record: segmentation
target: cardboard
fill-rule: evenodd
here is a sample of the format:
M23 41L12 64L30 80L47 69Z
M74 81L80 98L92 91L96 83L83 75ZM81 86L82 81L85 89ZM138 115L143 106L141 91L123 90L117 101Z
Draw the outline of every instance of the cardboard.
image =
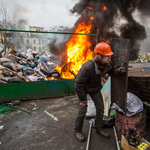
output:
M121 148L124 150L138 150L138 148L134 148L133 146L129 145L124 136L125 135L122 135L121 140ZM144 150L150 150L150 144L148 141L143 138L142 137L142 142L144 142L148 144L149 146L149 147Z

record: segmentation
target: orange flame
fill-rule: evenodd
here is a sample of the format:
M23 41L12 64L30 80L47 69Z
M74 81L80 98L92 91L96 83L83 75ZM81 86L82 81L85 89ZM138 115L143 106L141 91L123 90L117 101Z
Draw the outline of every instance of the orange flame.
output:
M107 10L106 6L102 4L102 10L105 11Z
M94 17L92 16L89 18L92 20L94 20Z
M84 8L87 9L93 10L93 8L88 6Z
M56 78L54 77L49 77L46 79L50 80L54 80Z
M59 73L63 73L61 75L62 78L65 78L72 79L76 77L70 72L74 72L72 73L77 74L83 63L84 63L93 58L93 53L90 49L91 44L92 43L88 42L88 36L86 35L72 35L72 38L68 41L66 45L67 49L67 62L68 64L63 67L64 68L58 66L55 68ZM91 23L90 23L87 25L83 23L79 23L75 31L75 33L84 33L89 34L90 32L91 27L92 27Z

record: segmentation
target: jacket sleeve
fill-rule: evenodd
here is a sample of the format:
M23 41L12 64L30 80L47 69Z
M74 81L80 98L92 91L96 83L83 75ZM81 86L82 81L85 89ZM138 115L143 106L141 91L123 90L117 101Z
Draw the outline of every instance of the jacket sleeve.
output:
M112 62L112 60L110 63L112 67L112 69L107 73L111 76L118 76L122 74L123 74L119 69L119 67L118 66L114 66Z
M87 95L85 91L85 85L89 78L89 75L86 67L83 65L81 69L79 71L77 77L76 75L75 84L75 89L79 99L84 103L88 102L87 101Z

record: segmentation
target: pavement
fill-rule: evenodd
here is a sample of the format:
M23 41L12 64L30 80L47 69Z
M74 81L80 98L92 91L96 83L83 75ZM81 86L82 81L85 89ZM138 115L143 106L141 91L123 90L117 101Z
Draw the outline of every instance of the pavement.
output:
M82 143L78 142L74 136L74 124L76 116L78 112L78 98L74 95L72 96L68 96L64 97L54 98L35 100L21 101L20 105L16 106L25 109L31 112L31 114L20 110L9 114L0 114L0 126L4 125L0 132L0 142L2 142L0 146L0 150L60 150L86 150L86 142ZM108 127L103 129L110 133L110 139L106 139L97 134L96 133L94 127L92 130L90 143L89 150L97 150L101 149L106 150L117 150L117 148L113 129L112 127ZM89 123L89 119L85 119L84 122L83 132L87 138L88 137ZM150 129L148 127L148 133L150 133ZM150 138L149 134L147 134L147 138ZM44 112L47 111L51 116ZM150 120L149 122L148 126L150 126Z
M86 142L82 143L78 142L74 136L74 124L76 116L78 112L78 98L74 95L72 96L63 97L38 100L22 101L18 107L31 111L31 114L27 113L23 111L19 111L8 114L4 114L0 115L0 126L2 125L4 126L2 130L0 130L0 143L1 141L0 149L3 150L43 150L86 150ZM115 142L114 135L112 128L107 128L108 132L112 135L110 139L106 139L96 134L95 129L92 129L90 145L89 150L108 149L112 150L116 150L116 146ZM83 132L87 138L88 137L89 125L89 119L85 119L84 123ZM49 113L53 115L52 117L45 113L45 109ZM110 143L111 140L111 145Z
M144 67L150 65L150 62L144 62L142 63L129 63L128 76L143 77L150 77L150 69L146 69L142 67Z

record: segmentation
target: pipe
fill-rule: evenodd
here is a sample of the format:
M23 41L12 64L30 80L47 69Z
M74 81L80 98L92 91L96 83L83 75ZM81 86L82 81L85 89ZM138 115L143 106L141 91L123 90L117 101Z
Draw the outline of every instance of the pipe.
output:
M115 136L117 147L118 150L120 150L120 148L117 135L116 132L115 126L113 126Z
M93 120L91 118L90 123L89 131L87 143L86 150L89 150L89 145L91 132Z

